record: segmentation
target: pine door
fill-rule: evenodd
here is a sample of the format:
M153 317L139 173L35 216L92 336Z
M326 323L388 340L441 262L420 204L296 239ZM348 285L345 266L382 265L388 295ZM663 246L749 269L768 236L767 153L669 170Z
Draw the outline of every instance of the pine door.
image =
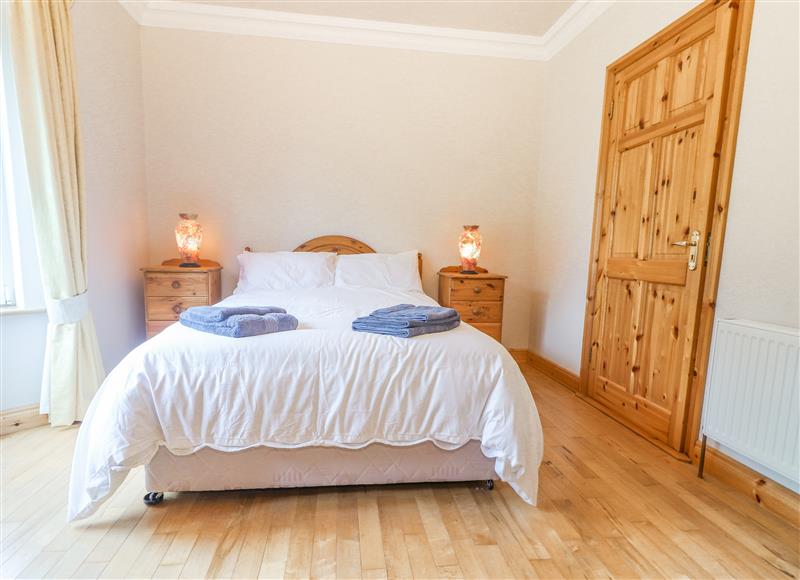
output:
M700 16L678 22L634 52L637 58L623 58L609 68L607 79L607 118L601 152L596 233L594 293L587 321L588 355L588 396L654 440L681 452L686 425L706 253L718 166L720 140L732 48L732 28L737 7L732 1L706 5Z

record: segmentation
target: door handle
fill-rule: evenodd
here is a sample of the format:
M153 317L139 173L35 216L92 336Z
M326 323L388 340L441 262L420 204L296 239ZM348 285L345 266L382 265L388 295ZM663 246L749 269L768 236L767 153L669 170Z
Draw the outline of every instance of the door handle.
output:
M697 268L697 262L699 242L701 236L698 230L691 231L690 240L683 240L672 242L672 246L689 247L689 254L688 269L692 271Z

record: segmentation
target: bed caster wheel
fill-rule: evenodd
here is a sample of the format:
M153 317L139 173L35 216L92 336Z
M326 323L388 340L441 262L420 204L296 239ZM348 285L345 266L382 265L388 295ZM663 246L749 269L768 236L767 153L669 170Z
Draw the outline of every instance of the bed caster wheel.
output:
M152 506L160 504L164 500L164 496L163 492L148 492L143 499L144 504L148 506Z
M486 489L490 491L494 489L494 480L490 479L488 479L487 481L486 479L485 485Z

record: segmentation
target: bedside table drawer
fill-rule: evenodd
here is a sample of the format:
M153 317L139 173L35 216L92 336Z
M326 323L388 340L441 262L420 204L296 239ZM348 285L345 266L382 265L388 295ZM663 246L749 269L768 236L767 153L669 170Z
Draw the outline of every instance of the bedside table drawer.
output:
M500 279L454 279L450 291L450 301L473 301L477 300L486 301L502 301L503 297L504 280Z
M501 340L502 326L500 323L470 323L472 326L490 336L499 342Z
M502 302L474 301L452 301L451 307L458 311L463 321L469 323L500 323L502 320Z
M145 296L208 296L208 275L204 273L171 274L167 273L147 273L145 276Z
M181 312L193 306L204 306L208 304L207 297L154 297L148 296L146 300L146 317L148 321L173 321L177 320Z
M145 310L146 333L148 338L157 334L178 320L180 313L191 307L213 305L221 300L221 267L219 263L208 260L200 260L200 266L196 268L180 268L180 259L170 259L157 266L142 267Z
M459 266L449 266L439 270L439 287L438 300L441 305L453 308L459 313L463 322L500 341L502 334L502 327L504 292L506 276L480 269L478 274L466 274L461 272Z
M148 339L155 335L159 333L166 328L177 322L174 321L148 321L146 324L146 335Z

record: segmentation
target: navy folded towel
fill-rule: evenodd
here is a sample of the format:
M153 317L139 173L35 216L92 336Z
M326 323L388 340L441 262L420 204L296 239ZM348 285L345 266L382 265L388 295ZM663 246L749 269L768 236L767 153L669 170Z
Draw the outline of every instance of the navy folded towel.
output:
M296 329L298 325L298 320L283 309L274 307L195 307L182 312L180 316L180 322L185 326L201 331L234 338L239 338L292 330Z
M408 338L425 334L442 332L454 329L460 325L460 317L457 311L449 308L428 306L414 306L407 303L377 310L367 316L356 319L352 324L353 331L366 332Z

